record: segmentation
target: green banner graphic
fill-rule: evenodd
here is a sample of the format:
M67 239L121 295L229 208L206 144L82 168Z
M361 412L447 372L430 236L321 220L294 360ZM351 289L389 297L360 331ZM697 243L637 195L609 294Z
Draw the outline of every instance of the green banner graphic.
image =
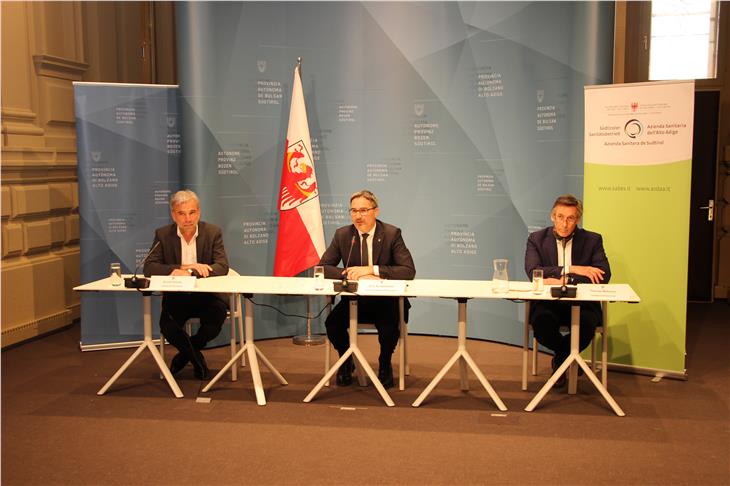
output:
M634 368L677 374L685 374L685 348L690 186L694 83L690 82L646 83L586 88L585 164L584 181L585 227L602 234L612 270L612 283L629 283L642 299L641 303L634 305L614 304L609 307L609 361Z

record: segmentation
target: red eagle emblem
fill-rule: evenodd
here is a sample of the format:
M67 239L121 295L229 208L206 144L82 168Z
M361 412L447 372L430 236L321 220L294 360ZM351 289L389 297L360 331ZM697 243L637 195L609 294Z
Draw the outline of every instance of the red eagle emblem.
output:
M292 209L302 204L318 195L316 177L314 172L313 163L304 143L301 140L291 145L288 145L284 158L284 164L281 182L279 205L281 211Z

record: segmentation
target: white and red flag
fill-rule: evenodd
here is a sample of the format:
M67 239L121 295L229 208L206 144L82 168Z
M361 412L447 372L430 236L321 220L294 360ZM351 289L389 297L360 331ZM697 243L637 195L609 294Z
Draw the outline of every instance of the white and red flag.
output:
M294 276L317 264L325 250L325 245L317 182L312 156L311 143L301 80L299 63L294 71L291 105L279 195L279 208L280 214L274 268L274 276Z

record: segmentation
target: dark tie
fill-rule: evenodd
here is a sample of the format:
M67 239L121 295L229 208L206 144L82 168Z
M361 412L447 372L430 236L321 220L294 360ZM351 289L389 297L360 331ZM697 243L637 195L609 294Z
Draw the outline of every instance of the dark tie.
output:
M363 234L362 233L361 252L361 265L364 266L369 266L369 262L367 242L368 234L367 233Z

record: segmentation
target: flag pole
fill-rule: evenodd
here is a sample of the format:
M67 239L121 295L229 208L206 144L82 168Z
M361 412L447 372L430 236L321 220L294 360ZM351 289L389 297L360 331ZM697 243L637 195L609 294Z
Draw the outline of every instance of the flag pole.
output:
M306 335L300 335L292 337L294 345L312 346L324 344L324 335L312 335L311 295L306 295L306 304L307 326ZM302 59L300 55L297 59L297 65L296 67L298 71L300 79L302 74Z
M294 345L312 346L321 345L325 343L324 335L312 334L312 318L310 300L312 296L310 295L306 295L306 304L307 326L306 335L297 335L292 338Z

